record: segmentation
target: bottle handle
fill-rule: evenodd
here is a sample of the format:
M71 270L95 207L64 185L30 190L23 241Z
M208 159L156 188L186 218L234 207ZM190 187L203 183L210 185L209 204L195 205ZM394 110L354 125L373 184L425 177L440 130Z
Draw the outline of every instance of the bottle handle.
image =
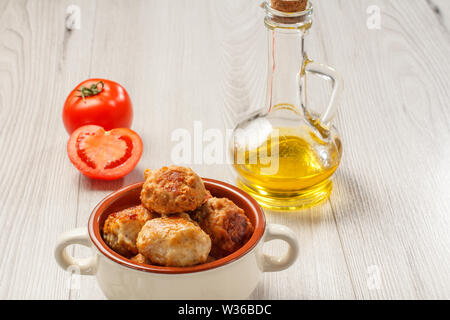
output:
M337 105L339 101L343 91L344 87L344 82L342 76L333 68L327 65L320 63L315 62L311 60L307 59L305 65L305 72L315 74L328 79L333 82L333 87L331 96L326 110L320 118L321 123L327 126L330 124L334 117L337 109Z

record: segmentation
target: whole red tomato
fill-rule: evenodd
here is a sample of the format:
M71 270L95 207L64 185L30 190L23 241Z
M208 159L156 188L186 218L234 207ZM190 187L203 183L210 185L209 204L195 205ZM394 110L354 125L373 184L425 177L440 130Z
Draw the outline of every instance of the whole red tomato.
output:
M65 102L63 112L63 120L66 130L70 134L78 128L85 125L97 125L102 127L107 131L117 128L130 128L133 120L133 113L131 100L126 90L119 83L104 79L90 79L81 83L70 93Z

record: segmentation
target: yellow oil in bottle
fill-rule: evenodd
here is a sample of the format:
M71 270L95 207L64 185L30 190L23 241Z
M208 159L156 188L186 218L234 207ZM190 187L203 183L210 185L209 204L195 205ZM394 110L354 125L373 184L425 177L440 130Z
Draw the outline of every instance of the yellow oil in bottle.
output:
M264 207L277 210L294 210L313 206L327 199L332 191L332 182L328 179L335 173L340 161L341 147L338 139L331 145L324 142L311 130L303 128L275 128L265 141L257 147L247 150L237 147L234 151L234 167L238 174L238 185L253 196Z
M339 165L343 149L336 130L331 124L342 87L342 81L336 72L331 68L314 62L308 58L304 40L312 23L312 5L308 6L306 10L286 16L275 10L271 1L265 1L266 16L264 21L267 28L268 54L268 74L266 79L265 102L262 109L247 116L237 123L231 138L231 156L234 156L234 167L237 174L237 185L256 199L262 206L276 211L281 210L290 211L313 206L327 199L331 193L332 185L331 178ZM320 107L322 114L317 114L310 107L309 91L307 85L308 79L312 74L333 81L333 92L327 106Z

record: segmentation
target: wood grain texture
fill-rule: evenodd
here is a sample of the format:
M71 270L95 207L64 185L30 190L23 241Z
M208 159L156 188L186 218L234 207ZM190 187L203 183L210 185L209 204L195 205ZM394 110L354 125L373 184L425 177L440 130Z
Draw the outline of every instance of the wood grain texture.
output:
M450 67L448 63L450 48L448 39L443 33L439 33L439 23L423 3L412 4L408 1L378 1L382 12L382 30L375 31L359 28L341 29L337 22L344 19L344 12L348 23L358 24L357 7L346 2L339 11L320 10L326 15L322 19L335 24L334 33L347 36L332 38L330 45L337 49L329 55L331 64L339 65L338 57L347 55L351 63L342 68L347 89L337 123L341 130L346 152L342 166L336 178L336 189L331 201L344 251L357 297L365 298L449 298L449 268L442 267L450 260L449 217L449 110L448 106L449 94L445 84L449 84ZM379 268L382 284L377 290L369 290L367 283L370 266ZM359 44L354 50L348 50L352 43Z
M256 110L263 105L266 65L264 15L257 1L236 0L222 1L151 1L65 0L15 1L0 0L0 148L4 155L0 167L0 298L104 299L94 277L71 275L59 269L53 257L53 248L58 235L72 228L85 226L92 209L107 194L124 185L141 180L144 168L156 168L171 162L172 131L183 127L194 135L194 121L201 121L203 129L218 128L224 133L251 110ZM309 55L317 61L332 65L342 73L346 82L346 89L336 122L344 143L344 159L335 179L335 189L330 201L314 209L288 214L266 212L269 222L289 225L298 235L301 249L299 261L288 271L266 274L251 297L255 299L450 299L450 293L450 164L450 92L450 49L448 0L351 0L315 0L315 21L307 42ZM67 135L61 123L61 110L65 97L74 85L89 77L109 77L126 86L132 98L136 114L133 127L143 137L145 148L141 163L128 177L114 182L92 181L80 175L71 165L65 153ZM193 163L191 167L203 176L234 182L233 173L228 165ZM63 25L66 9L71 3L81 7L81 30L67 31ZM367 7L377 5L381 10L381 30L370 30L366 27ZM267 253L280 254L285 248L281 242L267 244ZM88 255L90 251L77 247L72 250L77 256ZM318 88L310 93L324 98Z

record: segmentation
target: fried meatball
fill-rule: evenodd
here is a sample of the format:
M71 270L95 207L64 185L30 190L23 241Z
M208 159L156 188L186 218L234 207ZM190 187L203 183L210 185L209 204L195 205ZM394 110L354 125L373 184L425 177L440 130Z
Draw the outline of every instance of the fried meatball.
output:
M188 267L206 262L211 248L211 238L197 225L195 221L191 220L188 214L182 214L180 215L174 215L166 216L148 221L144 226L140 232L137 239L137 247L139 252L148 259L153 264L172 267Z
M146 170L145 173L146 180L141 191L141 199L142 205L150 210L163 214L172 214L181 213L194 210L203 204L207 195L205 187L201 178L190 169L176 166L164 167L155 171Z
M129 208L122 211L111 214L108 216L104 224L103 231L103 238L107 245L116 252L126 257L130 257L137 254L136 242L137 236L143 226L147 221L159 216L156 214L151 212L142 206L137 206L135 207Z
M209 190L206 190L206 195L203 203L204 203L213 197L212 196L212 195Z
M146 257L139 253L135 256L131 258L132 261L136 263L143 264L151 264L151 263Z
M252 224L245 214L243 210L234 204L231 200L224 198L211 198L201 207L192 213L192 218L199 223L200 227L211 237L212 243L211 255L216 258L222 258L234 252L243 246L249 240L253 233L254 229Z

